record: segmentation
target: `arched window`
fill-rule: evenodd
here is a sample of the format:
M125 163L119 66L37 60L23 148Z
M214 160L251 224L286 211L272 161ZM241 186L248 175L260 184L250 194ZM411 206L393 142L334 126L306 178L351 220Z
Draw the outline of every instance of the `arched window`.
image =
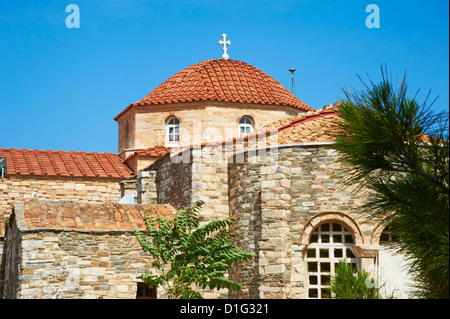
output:
M243 136L248 134L252 132L254 130L252 120L248 117L242 117L239 122L239 136Z
M178 118L176 117L172 117L168 119L167 124L167 139L168 143L175 143L179 142L179 132L180 122Z
M379 241L380 245L383 245L388 246L393 245L399 243L398 235L394 232L391 225L387 225L389 226L386 226L380 236L380 240Z
M307 298L331 298L331 279L340 260L345 259L347 263L353 264L355 271L359 268L359 259L354 250L354 238L351 232L342 224L335 222L327 222L320 225L313 230L310 239L310 243L308 247L306 256L307 284Z

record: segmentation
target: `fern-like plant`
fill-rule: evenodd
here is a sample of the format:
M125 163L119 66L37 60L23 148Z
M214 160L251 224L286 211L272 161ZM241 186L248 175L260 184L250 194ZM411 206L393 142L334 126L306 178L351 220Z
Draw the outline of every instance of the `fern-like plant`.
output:
M226 288L237 291L244 287L238 283L225 278L233 263L246 262L251 260L255 254L246 252L231 244L231 240L237 235L229 232L229 227L236 221L231 218L226 218L212 221L200 226L199 213L204 201L197 201L190 208L178 211L173 218L155 217L146 213L144 219L147 229L147 233L135 229L135 234L143 250L149 253L154 260L152 265L158 272L149 271L138 277L151 287L164 286L169 299L202 299L201 294L193 288L219 289Z

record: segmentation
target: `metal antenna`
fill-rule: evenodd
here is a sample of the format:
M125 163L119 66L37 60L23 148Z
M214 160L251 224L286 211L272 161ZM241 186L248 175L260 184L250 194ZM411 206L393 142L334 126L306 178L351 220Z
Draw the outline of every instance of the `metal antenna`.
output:
M293 68L293 59L292 61L292 67L288 70L291 72L292 76L292 94L294 94L294 73L296 70L297 69Z

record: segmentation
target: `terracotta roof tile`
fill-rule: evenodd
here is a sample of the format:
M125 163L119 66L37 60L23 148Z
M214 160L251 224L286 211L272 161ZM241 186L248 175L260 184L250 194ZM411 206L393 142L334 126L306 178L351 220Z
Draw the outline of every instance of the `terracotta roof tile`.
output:
M41 228L48 229L56 229L95 230L132 230L137 228L144 229L145 225L143 218L144 212L158 216L173 217L176 211L172 206L159 204L149 205L103 203L105 204L91 204L75 202L69 202L26 200L22 205L15 205L14 212L18 225L30 229L37 229Z
M302 143L325 142L329 142L333 141L337 133L339 123L340 119L338 114L333 110L321 110L321 111L305 115L294 119L278 128L278 144Z
M10 149L0 148L0 157L5 157L7 160L7 171L8 175L19 175L62 176L99 177L126 178L131 176L132 172L116 154L109 153L62 151L17 149L11 148Z
M152 147L145 149L139 150L128 156L124 161L125 162L136 156L143 156L156 157L160 157L170 152L170 148L160 145Z
M116 120L128 110L135 106L146 105L176 103L198 101L219 101L279 105L290 106L305 111L313 110L306 104L296 97L272 77L253 66L244 62L236 60L213 59L201 62L190 66L180 71L169 78L161 84L148 95L139 101L131 104L114 118Z

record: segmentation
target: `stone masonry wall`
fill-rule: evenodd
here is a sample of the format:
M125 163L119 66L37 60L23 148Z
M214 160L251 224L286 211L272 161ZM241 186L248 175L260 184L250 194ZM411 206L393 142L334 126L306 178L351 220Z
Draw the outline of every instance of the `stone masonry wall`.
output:
M0 293L0 299L95 299L99 298L112 299L136 299L137 283L142 281L138 277L151 269L156 275L159 271L152 268L153 257L143 251L132 231L114 230L46 229L41 228L27 229L23 226L19 226L13 214L9 224L5 250L4 262L6 277ZM205 298L227 298L229 292L225 289L215 290L199 290ZM157 298L165 298L165 286L157 287Z
M0 214L6 217L9 216L14 203L26 199L35 197L41 200L61 200L78 201L94 203L101 203L105 201L111 201L115 202L120 200L120 187L119 183L120 179L108 178L60 177L56 176L37 176L15 175L10 175L0 180Z
M129 232L109 232L93 231L89 232L63 231L44 231L20 233L16 227L11 233L7 240L8 252L6 267L6 272L9 277L5 279L4 298L37 299L85 299L108 298L136 298L137 276L150 269L152 260L142 251L133 233Z
M43 176L7 175L4 179L0 179L0 257L3 253L3 249L5 230L5 223L10 214L14 204L33 197L43 200L56 200L77 201L93 203L101 203L105 201L118 202L121 197L119 179L109 178L93 178L71 177ZM3 266L3 262L0 262L0 270ZM0 287L4 279L0 278Z
M231 216L239 220L233 230L241 235L237 243L243 248L254 252L258 255L252 262L235 268L231 277L245 285L247 289L239 294L232 294L231 297L260 298L305 298L305 281L304 244L308 223L315 217L315 222L328 218L354 222L355 236L360 247L360 257L366 257L364 265L375 264L377 248L371 244L373 232L379 221L366 221L359 208L371 197L366 191L357 192L351 187L345 187L340 183L345 173L336 151L329 145L281 147L262 155L246 155L244 164L232 162L229 166L230 207Z
M139 191L146 191L146 197L148 198L153 188L157 193L157 204L171 204L176 210L186 208L191 203L192 189L192 165L190 160L186 161L179 161L174 159L168 154L153 164L147 171L155 171L155 174L151 176L151 180L154 180L156 187L153 187L151 182L146 184L146 190L142 186L144 181L140 181L141 187Z
M227 172L227 166L224 153L226 149L209 147L190 149L178 154L166 155L152 165L146 170L138 173L136 177L122 183L123 194L129 194L135 196L137 203L144 204L170 204L177 209L183 209L190 206L194 202L202 199L205 203L201 212L202 218L206 221L211 219L224 218L229 216Z

